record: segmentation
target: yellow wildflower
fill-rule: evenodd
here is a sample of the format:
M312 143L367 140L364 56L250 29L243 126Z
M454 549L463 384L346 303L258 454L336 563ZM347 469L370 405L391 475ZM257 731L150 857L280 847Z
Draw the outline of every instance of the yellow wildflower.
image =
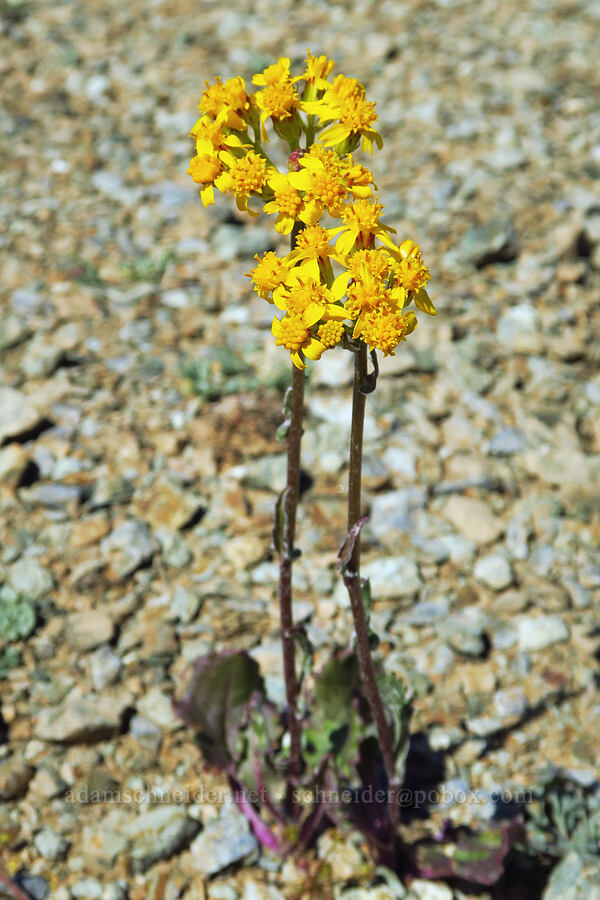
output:
M266 119L271 118L275 131L286 140L292 142L299 137L301 129L301 123L296 111L299 107L300 103L289 72L290 59L281 57L276 64L267 67L262 74L258 74L253 77L253 83L265 88L256 94L256 103L260 111L260 119L261 135L263 142L268 140L265 125Z
M245 83L242 77L237 77L229 79L223 84L218 76L213 86L206 82L206 89L202 96L199 107L202 113L215 120L221 125L238 130L245 130L247 126L242 115L250 109L250 100L245 90Z
M254 258L257 260L257 265L248 273L244 273L250 277L254 283L254 290L263 298L272 303L273 301L270 296L271 292L273 291L286 281L291 268L286 259L278 257L275 252L271 251L265 253L262 258L256 253Z
M417 291L424 286L429 278L429 272L422 259L419 246L413 240L405 240L396 251L392 255L396 261L395 270L395 275L398 282L408 291Z
M310 49L307 49L306 68L303 74L292 79L293 82L304 80L308 86L312 86L317 90L321 90L329 88L330 84L327 80L336 63L323 55L316 57L311 54Z
M361 332L361 336L371 349L380 349L385 356L394 355L394 350L401 341L405 341L407 335L414 331L417 324L416 316L411 311L405 315L399 315L392 311L383 311L370 317L366 320Z
M383 209L383 205L377 201L370 202L366 199L359 199L344 207L341 217L345 225L330 230L330 234L342 233L336 244L336 251L343 256L349 254L352 249L367 249L373 247L375 236L379 237L382 242L393 249L397 249L386 234L395 230L381 223L380 219Z
M305 155L299 159L300 171L289 173L288 177L291 184L298 189L303 191L305 196L306 212L304 219L308 224L316 224L325 209L333 216L340 216L343 208L343 202L348 193L347 187L340 175L335 173L320 160L310 155Z
M319 136L319 140L326 146L335 146L339 151L343 149L350 150L354 148L362 137L362 149L372 155L374 142L380 150L383 144L380 134L371 127L377 119L374 102L367 101L364 88L356 79L351 79L339 74L320 100L304 102L302 108L306 113L317 115L320 122L339 120L323 131Z
M216 154L212 154L202 153L191 159L187 173L190 174L195 182L203 185L201 192L201 199L204 206L208 206L214 204L214 187L220 190L225 190L228 177L224 169L224 165Z
M304 356L313 360L318 360L326 348L324 344L313 336L309 328L302 318L298 316L290 316L286 315L280 321L276 316L273 320L271 330L276 340L276 344L290 350L292 362L298 369L305 369Z
M223 129L223 127L217 120L212 120L207 116L203 116L195 123L189 135L196 141L196 150L197 154L218 152L227 148L242 148L250 145L244 144L238 135L231 133L227 134Z
M258 214L248 209L248 199L252 193L260 194L267 183L267 164L264 158L260 156L251 149L244 157L238 159L231 154L223 152L220 157L231 167L223 181L222 190L231 190L234 194L237 206L242 211L246 211L253 216L258 216Z
M264 87L276 84L290 79L290 58L280 57L277 63L271 65L264 69L262 73L255 74L252 79L253 84Z
M337 319L342 320L348 318L348 314L345 308L337 303L344 294L344 287L339 291L339 285L334 288L329 289L322 283L314 278L310 278L298 270L292 270L286 283L276 288L273 294L273 299L276 306L290 314L302 318L305 323L310 326L314 325L321 320Z
M274 191L274 199L264 204L264 211L268 214L278 214L275 223L275 230L282 234L290 234L296 220L301 219L305 208L302 196L290 182L288 177L276 170L268 179L268 186Z
M320 264L324 264L331 258L341 262L335 249L329 242L330 235L327 229L318 224L313 225L309 225L301 231L296 238L296 247L288 254L288 259L296 261L301 260L318 260Z

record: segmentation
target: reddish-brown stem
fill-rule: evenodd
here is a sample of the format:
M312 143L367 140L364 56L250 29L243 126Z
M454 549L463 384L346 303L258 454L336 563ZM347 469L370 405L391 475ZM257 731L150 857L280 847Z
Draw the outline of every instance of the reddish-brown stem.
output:
M302 767L301 734L301 722L298 712L298 682L295 665L294 627L292 605L292 570L296 519L300 481L300 453L302 433L304 398L304 372L292 364L291 405L289 427L286 439L287 451L287 479L283 502L283 529L280 556L279 591L278 591L283 662L290 743L289 773L291 780L300 774ZM291 235L291 248L295 247L296 237L303 225L296 223Z
M385 713L385 709L377 683L374 665L370 647L368 626L362 594L360 574L360 534L358 532L344 578L350 600L356 635L356 649L367 698L376 727L383 759L387 775L390 800L390 818L393 825L397 824L399 811L397 800L399 788L397 781L392 735ZM348 531L354 527L361 517L361 482L363 437L366 396L362 391L367 373L367 346L361 341L355 352L352 419L350 445L348 503Z
M299 774L301 769L301 723L298 716L297 703L298 685L295 666L295 650L293 634L292 593L292 569L296 516L299 493L300 473L300 450L302 431L304 388L304 372L293 365L290 425L287 438L287 483L283 503L283 512L284 516L282 550L280 557L279 600L283 663L290 738L290 775L295 776Z

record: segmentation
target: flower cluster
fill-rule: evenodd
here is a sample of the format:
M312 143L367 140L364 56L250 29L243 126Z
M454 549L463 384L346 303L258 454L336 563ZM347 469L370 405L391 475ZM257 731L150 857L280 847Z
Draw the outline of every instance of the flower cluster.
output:
M294 248L283 258L270 251L257 259L257 265L248 273L258 294L284 313L273 320L272 331L277 344L289 350L295 366L305 368L305 358L314 360L342 341L361 341L389 356L416 326L417 318L410 305L433 316L436 311L425 289L429 276L418 246L410 239L397 245L390 236L395 230L382 223L383 205L378 201L372 172L351 157L359 145L372 155L374 145L381 149L383 139L373 127L376 119L375 104L367 100L362 84L341 74L329 79L335 63L324 56L315 57L308 51L305 72L292 78L289 59L283 57L251 79L258 91L248 94L242 77L207 84L199 106L202 115L191 131L197 150L187 171L201 187L201 199L206 206L214 203L214 189L233 194L238 208L256 217L261 210L275 217L274 228L281 234L294 234ZM269 143L269 128L289 146L287 171L282 172L272 163L264 146ZM334 220L332 228L321 223L324 217Z

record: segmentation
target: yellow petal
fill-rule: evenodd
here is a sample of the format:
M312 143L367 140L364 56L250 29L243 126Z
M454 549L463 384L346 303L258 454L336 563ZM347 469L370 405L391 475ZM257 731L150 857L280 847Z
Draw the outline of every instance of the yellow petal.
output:
M346 271L337 276L332 285L331 292L335 300L340 300L346 292L351 276L350 272Z
M318 360L326 349L325 345L316 339L311 337L310 343L305 347L303 349L305 356L312 360Z
M421 288L416 292L414 292L413 296L415 304L419 309L428 314L434 316L438 313L430 299L428 293L425 288Z
M298 369L302 370L306 369L306 365L303 361L301 356L299 352L293 351L291 354L291 358L294 365Z

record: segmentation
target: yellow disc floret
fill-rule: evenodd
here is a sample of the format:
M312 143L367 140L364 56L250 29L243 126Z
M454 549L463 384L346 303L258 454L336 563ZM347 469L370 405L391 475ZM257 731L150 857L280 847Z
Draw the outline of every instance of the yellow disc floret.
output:
M279 335L276 339L276 344L287 349L298 351L306 341L309 336L309 332L308 328L301 317L296 315L286 315L280 322L280 330Z
M344 326L342 322L333 320L325 322L319 326L317 333L320 341L325 347L330 348L334 346L340 342L344 333Z

